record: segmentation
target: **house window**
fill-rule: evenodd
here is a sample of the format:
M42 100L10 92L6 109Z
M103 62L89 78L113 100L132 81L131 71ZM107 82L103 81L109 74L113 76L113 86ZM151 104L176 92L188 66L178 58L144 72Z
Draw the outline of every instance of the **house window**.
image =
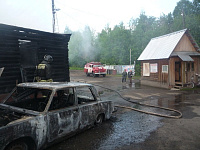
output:
M168 73L168 65L162 65L162 73Z
M150 76L149 63L143 63L143 76Z
M155 64L150 64L150 72L153 73L157 73L158 72L157 67L158 69L157 65L158 67L157 63L153 63Z

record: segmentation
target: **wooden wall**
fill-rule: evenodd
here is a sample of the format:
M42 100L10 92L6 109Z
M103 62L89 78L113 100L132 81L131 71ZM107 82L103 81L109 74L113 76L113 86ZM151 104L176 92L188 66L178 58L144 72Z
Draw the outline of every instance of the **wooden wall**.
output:
M168 73L162 73L162 65L169 65L169 60L167 59L162 59L160 60L151 60L141 61L141 78L142 80L146 80L155 81L163 83L168 83ZM147 63L152 64L157 63L158 65L158 71L155 73L151 73L150 71L150 76L143 76L143 63Z
M196 49L194 47L186 34L185 33L179 42L174 50L174 52L181 52L179 51L186 52L196 52Z
M0 67L5 67L4 71L0 79L0 93L6 93L11 91L14 86L18 83L22 82L20 68L25 68L27 75L27 81L32 82L34 77L35 66L43 60L44 55L48 54L52 56L53 58L52 68L53 72L53 81L70 81L69 72L68 48L68 43L70 39L71 34L56 34L45 32L34 30L24 28L0 24Z

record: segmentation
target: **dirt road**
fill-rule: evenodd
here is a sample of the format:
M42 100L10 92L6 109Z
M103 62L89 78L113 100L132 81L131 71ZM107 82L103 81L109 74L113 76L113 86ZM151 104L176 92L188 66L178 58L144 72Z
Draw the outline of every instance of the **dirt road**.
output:
M71 71L70 73L71 81L78 81L101 85L118 91L125 97L129 98L134 101L162 106L176 109L182 112L183 116L181 119L172 119L159 117L145 114L130 110L119 108L117 112L113 114L113 116L110 120L105 122L100 126L95 127L51 147L47 149L50 150L106 150L160 150L199 150L200 148L200 90L182 91L173 91L165 89L142 86L138 80L134 80L132 85L121 83L121 77L108 76L104 77L88 77L81 71ZM107 99L113 100L116 105L131 106L147 111L151 111L164 114L173 115L177 115L170 112L135 105L123 100L115 93L109 90L98 87L96 87L101 95L102 100Z

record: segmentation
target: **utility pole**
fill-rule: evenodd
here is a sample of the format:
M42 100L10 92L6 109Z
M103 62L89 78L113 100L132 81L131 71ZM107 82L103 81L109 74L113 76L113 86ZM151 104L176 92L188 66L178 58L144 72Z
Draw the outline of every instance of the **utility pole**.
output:
M53 21L52 19L53 27L53 33L55 33L55 12L56 14L55 9L54 0L52 0L52 9Z
M183 8L182 9L182 14L181 12L183 23L183 29L185 29L185 14Z
M53 17L52 21L53 25L53 33L57 32L55 31L59 32L59 26L58 28L59 24L58 26L58 21L56 12L60 10L61 9L56 9L55 7L54 0L52 0L52 13ZM57 24L57 31L56 28L56 22ZM57 22L54 21L57 20Z

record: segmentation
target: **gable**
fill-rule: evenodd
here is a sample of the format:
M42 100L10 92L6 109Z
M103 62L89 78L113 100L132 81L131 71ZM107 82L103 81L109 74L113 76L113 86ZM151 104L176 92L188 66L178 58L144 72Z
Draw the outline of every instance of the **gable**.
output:
M185 33L179 42L174 50L174 52L196 52L196 49L194 47L186 34Z

